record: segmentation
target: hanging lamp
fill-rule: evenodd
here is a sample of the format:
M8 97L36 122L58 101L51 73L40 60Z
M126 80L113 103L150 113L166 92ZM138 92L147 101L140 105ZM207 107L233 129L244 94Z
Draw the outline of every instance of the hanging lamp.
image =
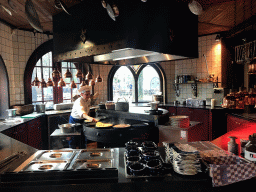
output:
M99 64L98 66L98 71L99 75L97 77L95 81L97 83L99 83L103 81L102 76L101 78L100 73Z
M58 83L58 87L65 87L66 85L65 81L63 79L62 77Z
M72 78L72 76L71 71L70 73L68 66L68 62L67 65L67 70L65 74L64 73L64 78Z
M77 79L78 77L81 81L81 79L83 76L83 74L81 70L79 69L78 68L76 75L75 75Z
M34 80L33 82L32 80L32 86L36 86L39 87L40 86L40 82L37 76L37 68L35 65L36 72L36 76ZM33 33L34 33L35 49L37 47L36 38L35 34L36 36L36 32L35 29ZM36 55L36 62L37 60L37 53Z
M42 83L40 83L42 88L46 88L47 87L47 83L45 82L44 77L41 82Z
M89 86L94 86L95 84L95 82L92 78L89 83Z
M86 79L89 80L93 79L93 76L89 70L86 76Z
M72 88L77 88L77 86L75 82L73 81L75 80L72 80L70 86Z

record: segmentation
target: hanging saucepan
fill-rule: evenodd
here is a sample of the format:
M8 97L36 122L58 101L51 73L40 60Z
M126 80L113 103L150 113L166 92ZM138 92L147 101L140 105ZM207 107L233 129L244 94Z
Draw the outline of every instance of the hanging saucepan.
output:
M114 19L112 20L116 21L115 16L115 14L112 8L108 3L106 7L107 12L111 19Z
M26 0L25 5L25 13L27 17L27 19L32 27L38 31L41 32L43 32L42 26L41 26L38 15L34 6L31 0Z

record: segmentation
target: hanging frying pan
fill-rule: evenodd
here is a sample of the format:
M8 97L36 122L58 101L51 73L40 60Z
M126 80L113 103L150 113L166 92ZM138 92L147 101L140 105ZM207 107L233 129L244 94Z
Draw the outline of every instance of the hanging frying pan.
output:
M202 14L203 10L203 9L200 3L195 0L191 0L188 4L188 6L190 10L193 14L198 15Z
M112 20L116 21L114 12L112 8L108 3L106 8L107 12L111 19L114 19Z
M31 0L26 0L25 5L25 13L27 17L27 19L32 27L38 31L41 32L43 32L42 26L41 26L38 15L34 6Z

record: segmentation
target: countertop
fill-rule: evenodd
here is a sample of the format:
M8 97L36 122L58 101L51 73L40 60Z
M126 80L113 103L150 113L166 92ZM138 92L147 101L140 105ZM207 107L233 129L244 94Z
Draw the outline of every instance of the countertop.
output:
M180 175L176 173L171 170L170 174L164 177L152 178L137 178L131 179L126 177L124 157L124 152L127 151L123 148L116 148L119 154L118 181L98 182L93 180L85 182L82 180L76 180L75 178L71 181L62 182L61 184L54 184L54 182L49 181L44 183L36 182L27 184L23 183L0 183L0 190L17 191L36 191L40 192L42 191L55 192L59 191L63 192L70 191L83 192L81 191L94 192L110 191L116 192L120 191L121 192L141 191L154 192L162 192L181 191L179 192L191 191L195 192L196 191L206 192L217 191L228 191L235 188L236 189L246 186L248 188L254 186L255 178L249 180L243 181L229 185L220 187L212 187L211 179L207 173L201 173L197 175L193 176L186 176ZM158 149L164 160L165 159L165 155L163 146Z

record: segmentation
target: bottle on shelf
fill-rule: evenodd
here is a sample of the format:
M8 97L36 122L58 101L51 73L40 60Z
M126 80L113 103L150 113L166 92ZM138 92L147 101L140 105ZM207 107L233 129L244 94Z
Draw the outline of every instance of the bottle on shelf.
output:
M228 108L232 109L235 109L236 107L236 100L235 95L232 89L230 89L230 94L229 92L230 98L230 107Z
M234 97L235 95L236 107L234 108L239 109L244 109L244 94L242 90L242 87L239 87L239 91L236 93L235 93Z

